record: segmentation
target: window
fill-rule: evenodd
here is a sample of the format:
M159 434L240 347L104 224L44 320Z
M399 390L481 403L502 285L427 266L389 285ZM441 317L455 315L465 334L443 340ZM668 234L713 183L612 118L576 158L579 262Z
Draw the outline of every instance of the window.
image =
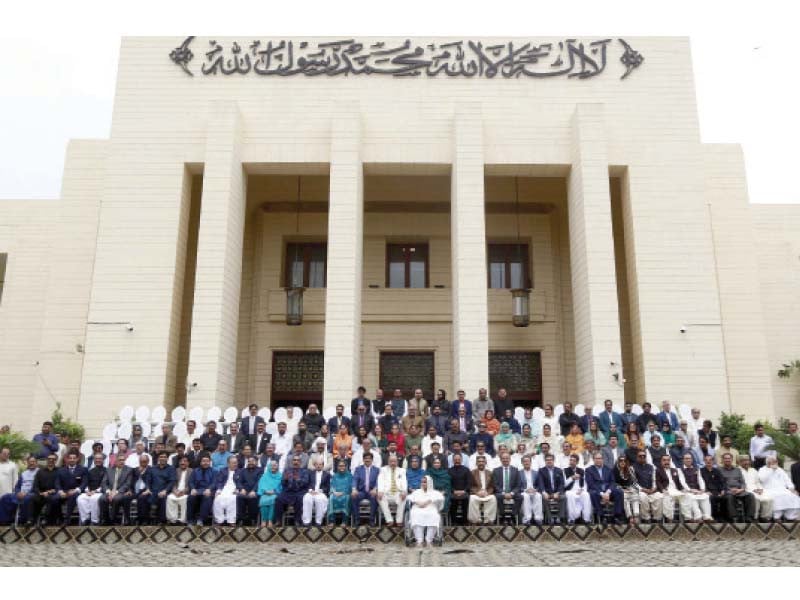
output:
M529 266L529 250L527 244L488 244L488 282L489 288L506 288L511 289L532 287Z
M326 243L288 243L286 246L285 287L326 288L326 275L327 247Z
M505 388L516 406L539 406L542 402L542 375L541 352L513 352L500 351L489 353L489 390L491 397L496 398L499 388Z
M7 260L8 256L7 253L0 253L0 302L2 302L3 291L5 279Z
M427 288L429 284L428 263L428 244L387 244L386 288Z

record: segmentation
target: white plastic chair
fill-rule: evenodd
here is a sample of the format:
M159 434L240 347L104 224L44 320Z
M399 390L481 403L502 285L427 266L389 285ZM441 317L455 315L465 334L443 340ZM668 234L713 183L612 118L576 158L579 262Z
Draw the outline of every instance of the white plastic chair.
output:
M269 422L272 414L270 408L266 407L263 407L258 410L257 414L263 418L266 422Z
M641 405L637 404L633 404L631 410L631 412L637 416L641 415L643 411Z
M584 416L584 406L582 403L578 403L580 404L575 405L573 411L573 413L579 417Z
M680 405L679 410L679 416L684 419L688 421L692 418L691 409L690 405L684 403Z
M344 407L344 411L343 412L344 416L349 417L347 418L352 418L352 414L351 407L349 403L343 403ZM335 415L335 410L334 413Z
M536 423L541 423L542 419L544 419L545 414L543 409L540 407L535 407L532 411L532 417Z
M122 423L129 422L133 419L134 413L134 407L127 405L121 408L119 414L119 418Z
M593 416L595 416L599 417L599 416L605 409L604 405L600 404L595 404L593 407L593 413L592 411ZM613 406L612 409L613 411Z
M80 450L83 455L88 458L92 455L92 447L96 440L86 439L80 447Z
M119 427L117 433L117 439L125 439L126 441L130 439L132 431L132 425L130 421L124 421Z
M117 438L117 433L118 427L116 423L108 423L103 429L102 434L104 439L113 440Z
M235 407L231 406L226 409L223 414L224 421L229 424L237 420L238 412Z
M287 412L287 419L296 425L301 420L304 414L303 410L299 407L293 406L292 409L292 416L290 420L288 414L288 409Z
M325 419L327 421L332 418L336 416L336 410L335 406L329 406L325 408L324 408L322 412L323 416Z
M140 423L142 430L142 435L149 438L150 434L151 434L152 430L151 424L148 422L144 422Z
M202 407L194 407L189 410L188 416L188 420L194 420L200 427L204 423L203 418L204 411Z
M277 422L270 422L266 423L265 431L271 435L271 436L275 436L278 432Z
M514 418L518 421L519 421L524 418L524 408L520 406L516 406L514 410Z
M555 406L553 411L553 415L556 419L557 420L564 411L563 405L564 404L560 403L559 404Z
M213 406L208 410L207 415L206 421L217 421L217 422L221 419L222 415L222 411L218 406Z
M249 406L246 406L242 408L240 412L240 418L243 418L249 415Z
M181 406L176 406L171 413L171 418L174 423L176 423L184 421L186 416L186 411L185 407Z
M108 461L108 456L110 455L112 448L112 443L110 439L104 439L100 441L103 445L103 452L106 456L106 465Z
M274 420L276 423L281 422L287 422L287 411L285 407L280 407L275 410L274 415Z
M142 423L148 421L150 414L150 409L146 405L142 405L137 408L135 412L135 417L136 421Z
M185 421L178 421L174 423L173 434L179 439L185 436L187 429Z
M164 422L166 418L166 409L162 404L161 406L156 406L152 411L150 417L151 422L155 423L159 423L159 424Z
M612 411L622 414L624 411L624 405L618 403L614 403L612 406Z

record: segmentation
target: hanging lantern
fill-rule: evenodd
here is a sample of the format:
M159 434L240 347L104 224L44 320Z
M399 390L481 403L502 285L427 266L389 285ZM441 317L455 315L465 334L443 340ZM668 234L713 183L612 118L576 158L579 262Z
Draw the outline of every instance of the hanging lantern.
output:
M516 288L511 290L512 298L512 322L515 327L528 327L530 323L530 289L526 288Z
M302 287L285 287L286 295L286 324L290 326L298 326L302 324L303 318L303 294L306 288Z

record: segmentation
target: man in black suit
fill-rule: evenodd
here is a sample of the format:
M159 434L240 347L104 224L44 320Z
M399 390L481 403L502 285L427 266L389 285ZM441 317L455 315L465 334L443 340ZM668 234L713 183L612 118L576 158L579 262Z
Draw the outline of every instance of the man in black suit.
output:
M504 509L506 501L513 500L513 515L519 514L521 502L520 481L518 469L510 464L510 454L505 452L500 456L501 466L493 470L494 489L497 500L498 511L498 515L503 518L506 524L512 524L512 518L506 515Z
M193 448L187 454L191 468L199 468L202 457L207 456L210 460L211 453L204 449L202 442L199 437L192 440Z
M425 429L429 430L431 426L435 428L437 435L444 436L448 429L449 423L449 419L446 415L442 414L439 405L433 407L431 416L425 421Z
M267 445L271 442L272 436L265 431L266 427L266 423L262 421L257 426L255 435L251 436L249 444L256 455L259 456L263 455L266 451Z
M355 435L358 433L358 428L362 426L366 428L368 433L374 430L375 423L373 417L367 413L365 405L360 405L357 411L354 415L351 421L352 434Z
M552 523L553 519L550 506L550 501L558 501L558 517L559 521L563 522L565 517L565 492L564 494L565 482L564 475L561 469L554 466L554 456L549 453L545 456L545 467L538 471L537 488L542 495L544 515L547 520Z
M106 472L106 477L99 502L101 521L113 525L117 524L115 520L121 506L126 523L130 523L130 507L133 496L132 488L133 482L133 469L125 465L125 452L118 453L115 467L107 467Z
M216 432L216 422L212 420L207 423L205 432L200 437L203 448L209 452L215 452L223 436Z
M78 496L85 491L88 481L88 470L82 464L78 464L79 454L70 450L65 459L66 465L59 469L56 476L56 493L49 499L50 505L49 510L59 517L62 505L66 505L66 521L68 522L76 506Z
M244 417L241 422L240 430L243 435L252 437L257 431L257 427L260 422L265 424L265 420L262 417L258 415L258 406L254 403L248 406L249 415ZM232 447L229 443L229 448L233 448Z
M335 416L328 420L327 423L329 432L332 432L334 435L339 432L340 427L343 423L350 432L351 428L351 419L345 416L344 415L344 407L341 403L336 406L336 412Z
M235 454L239 454L245 444L248 440L248 437L240 431L238 422L234 422L230 424L229 431L223 438L227 443L228 450Z
M366 412L369 413L370 401L366 396L366 388L363 386L359 386L357 389L357 396L351 400L351 415L355 415L357 411L358 406L363 405L367 409Z
M471 482L471 473L468 467L463 464L464 455L456 453L453 457L453 465L448 471L451 481L450 515L453 523L457 525L465 525L467 522L468 506Z

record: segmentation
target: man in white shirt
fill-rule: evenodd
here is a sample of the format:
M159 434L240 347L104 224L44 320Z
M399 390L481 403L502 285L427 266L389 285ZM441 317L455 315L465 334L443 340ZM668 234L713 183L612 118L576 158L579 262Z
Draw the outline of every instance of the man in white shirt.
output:
M387 466L381 467L377 482L377 498L387 526L393 523L390 507L390 501L396 504L396 513L395 522L397 526L402 526L405 507L405 501L407 494L407 482L404 468L397 466L397 457L393 455L389 457Z
M762 467L766 465L766 458L776 456L775 450L769 449L774 443L773 439L769 436L765 434L763 425L758 422L755 426L755 435L750 439L749 453L754 469L758 470Z
M275 436L272 437L271 441L275 446L275 453L283 456L288 454L291 452L292 446L293 435L287 431L287 425L284 421L283 422L278 423L278 431Z
M765 491L756 469L752 468L749 455L740 455L739 460L741 470L744 478L747 491L753 494L756 504L754 515L762 521L768 521L772 519L773 513L773 501L769 493Z
M176 471L176 483L172 491L168 494L166 502L166 517L169 523L174 523L179 522L185 524L187 523L187 497L189 493L189 482L191 474L188 457L184 456L179 460L178 468Z
M585 487L584 469L578 466L578 456L573 454L567 467L564 471L565 483L565 493L567 508L568 521L571 525L576 519L581 518L584 522L588 524L592 522L592 505L590 496Z
M235 456L229 456L227 462L227 468L217 473L215 496L212 509L215 522L220 525L226 522L229 525L236 525L237 495L236 497L237 481L236 475L238 468L238 458Z
M497 466L493 457L486 452L484 442L478 442L476 446L476 452L470 457L469 468L474 471L477 467L478 461L481 457L484 461L487 469L490 471Z
M302 521L305 527L311 526L312 516L313 516L317 526L321 526L324 518L327 512L328 504L328 496L330 492L330 473L325 471L323 459L317 453L311 462L312 468L309 478L309 490L303 497L302 504L303 508L302 513Z
M532 461L530 456L522 456L521 467L519 471L520 489L522 500L522 521L523 525L529 525L532 518L537 525L541 525L543 521L543 512L542 497L536 487L538 472L532 468Z
M688 421L688 430L694 434L694 438L689 440L692 448L698 448L698 433L703 427L704 420L700 417L700 410L696 408L691 408L691 417Z
M421 447L421 452L422 456L426 456L431 453L431 445L434 443L438 443L440 448L442 447L442 440L441 436L437 435L436 428L432 425L428 429L428 434L422 438Z
M315 451L309 456L309 462L312 466L317 459L321 460L323 465L323 471L331 473L333 468L333 462L331 453L327 451L327 443L325 439L319 436L315 441Z
M551 454L550 449L550 444L544 441L540 446L540 450L538 454L534 455L532 458L532 468L537 471L538 471L546 467L546 455Z
M353 474L358 467L363 464L363 457L366 452L371 452L372 456L372 466L379 468L382 466L382 457L380 452L376 451L372 451L370 439L363 439L362 446L360 449L353 453L351 461L351 471Z
M679 434L683 434L686 443L686 447L691 450L697 449L699 444L697 431L689 427L688 421L682 418L679 422L679 430L676 434L676 439Z
M563 470L569 467L571 458L573 454L572 448L570 442L564 442L562 445L562 452L558 453L555 458L555 466ZM578 456L577 467L582 468L584 466L580 456Z
M659 492L663 494L662 504L663 508L663 514L667 522L671 522L674 514L674 504L677 499L684 519L689 521L692 517L692 499L682 471L671 466L671 459L669 455L663 455L660 460L660 464L656 470L656 486Z
M146 457L148 467L153 463L150 454L146 453L145 450L144 443L140 441L135 444L135 451L131 454L128 457L125 461L125 465L134 469L140 467L141 456Z
M680 468L688 490L688 496L692 499L690 519L687 520L691 522L709 521L713 521L710 500L710 496L706 491L704 478L700 474L699 469L694 466L694 462L691 455L687 453L683 457L683 463Z

